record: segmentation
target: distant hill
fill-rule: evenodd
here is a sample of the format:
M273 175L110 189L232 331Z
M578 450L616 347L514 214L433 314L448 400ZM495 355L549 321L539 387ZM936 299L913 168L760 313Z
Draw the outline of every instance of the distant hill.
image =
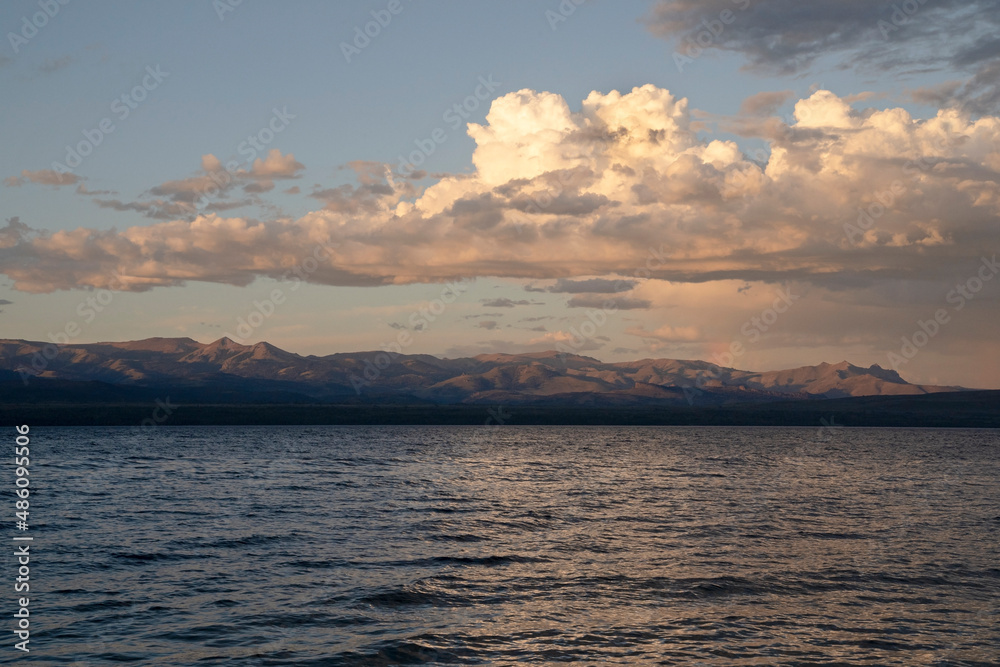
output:
M0 399L7 403L118 403L129 400L146 401L165 396L194 403L301 403L350 404L601 406L610 407L713 406L870 396L910 396L959 391L963 388L909 384L894 371L874 365L866 369L845 362L766 372L737 370L695 360L647 359L609 364L589 357L551 352L523 354L487 354L470 358L442 359L428 355L391 355L376 351L321 356L292 354L265 342L244 346L224 337L207 345L188 338L153 338L144 340L58 346L23 340L0 340Z

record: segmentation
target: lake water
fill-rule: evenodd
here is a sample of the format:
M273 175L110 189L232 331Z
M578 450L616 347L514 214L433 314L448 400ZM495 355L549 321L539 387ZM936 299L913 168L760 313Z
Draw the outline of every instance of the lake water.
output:
M1000 665L1000 432L963 430L740 428L582 428L504 427L282 427L38 428L31 431L31 664L256 665L552 664L817 665ZM10 631L0 663L23 658ZM13 581L17 564L9 552L4 576ZM13 612L16 596L9 587L5 605Z

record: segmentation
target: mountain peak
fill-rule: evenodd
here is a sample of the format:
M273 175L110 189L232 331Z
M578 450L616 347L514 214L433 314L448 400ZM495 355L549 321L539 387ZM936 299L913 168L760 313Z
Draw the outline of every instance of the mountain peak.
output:
M206 345L205 344L205 349L246 349L247 346L237 343L228 337L224 335L223 337Z
M908 384L898 373L897 371L890 369L883 369L879 364L872 364L867 370L869 374L887 381L904 384Z
M299 358L299 355L285 351L267 342L261 341L249 347L255 359L286 359Z

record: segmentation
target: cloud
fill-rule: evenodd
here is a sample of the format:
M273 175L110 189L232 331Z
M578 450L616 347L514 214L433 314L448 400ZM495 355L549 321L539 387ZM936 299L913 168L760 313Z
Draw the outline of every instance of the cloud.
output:
M12 305L13 303L14 302L4 299L0 299L0 305Z
M1000 108L1000 57L996 60L981 65L970 79L960 83L950 95L942 99L940 106L950 105L959 106L973 113L983 114L994 113Z
M298 172L306 168L300 162L296 161L292 153L282 156L279 149L271 149L264 160L259 158L254 161L249 175L270 179L285 179L298 178Z
M530 305L530 302L526 300L521 300L515 301L508 298L495 298L497 299L483 300L481 304L485 307L504 308L512 308L521 305Z
M194 204L202 200L211 192L220 192L219 187L209 176L201 176L166 182L149 189L149 194L160 197L167 197L171 202L190 204L193 212L195 209ZM223 195L230 186L226 185L221 191Z
M604 309L608 308L609 304L614 304L614 308L621 310L646 309L651 308L651 302L648 300L629 297L610 297L604 294L581 294L571 298L567 304L570 307L600 308Z
M649 84L626 93L591 93L576 112L557 95L523 90L495 99L484 126L470 124L476 170L420 188L385 168L357 165L358 183L313 191L324 207L295 219L256 220L222 216L194 205L206 174L159 185L141 202L102 201L99 205L142 213L163 221L119 230L78 229L7 237L14 246L0 254L0 268L24 291L104 287L117 270L124 272L123 288L135 290L198 281L245 285L262 276L281 277L318 248L329 248L308 279L314 283L349 286L441 282L476 276L555 282L568 290L617 276L679 282L795 280L834 286L913 278L950 280L964 262L995 246L1000 193L1000 117L973 118L956 109L944 109L929 118L915 118L901 108L855 110L846 100L825 89L797 102L788 120L772 119L769 156L763 164L748 159L733 141L698 136L685 100ZM223 198L211 204L215 211L244 204ZM232 178L243 185L256 180L244 172Z
M10 177L5 180L5 184L9 187L19 187L27 182L45 185L59 186L77 184L81 179L76 175L69 172L62 173L51 169L43 169L36 171L22 170L20 177Z
M49 74L55 72L68 66L74 62L74 57L67 55L59 58L45 60L38 68L39 72L43 74Z
M212 154L203 155L201 159L201 170L195 175L162 183L151 188L134 201L110 200L94 200L100 207L123 212L137 212L154 219L165 220L183 219L192 220L200 215L236 209L262 202L255 196L273 190L275 186L273 179L295 178L298 171L304 168L291 154L284 156L276 149L272 149L265 160L257 159L250 170L224 167L221 160ZM239 187L251 198L235 199L227 198ZM84 191L80 194L109 194L96 192L90 193Z
M547 289L548 292L557 293L579 293L612 294L628 291L634 288L638 283L633 280L621 280L597 278L585 280L570 280L561 278L552 286Z
M388 212L389 202L398 199L396 191L393 187L385 183L374 183L357 186L347 184L331 188L319 189L313 191L309 196L325 202L325 210L344 215L375 215Z
M741 105L741 113L753 116L765 116L772 115L786 102L794 95L793 91L787 90L782 91L766 92L758 93L744 100Z
M7 225L0 229L0 249L5 249L14 248L23 243L29 242L30 238L37 233L26 224L21 221L19 216L13 216L7 219Z
M512 308L517 306L544 305L540 302L535 302L524 300L517 300L517 301L502 297L499 298L481 301L484 307L502 308Z
M477 323L477 327L482 328L488 330L495 330L498 326L498 322L494 320L484 320Z
M581 343L579 335L570 332L566 332L561 331L548 332L539 337L529 340L528 345L548 349L557 348L557 345L570 343L577 353L581 352L598 350L604 347L603 343L593 338L586 338Z
M243 190L248 193L260 193L267 192L275 188L275 186L273 181L265 179L245 185Z
M113 194L118 194L114 191L108 190L99 190L93 191L88 189L84 183L80 183L75 191L78 194L86 196L101 196Z
M650 332L641 326L631 327L626 329L626 333L646 339L652 339L664 342L691 342L701 340L701 335L699 331L696 327L687 326L683 327L676 327L668 325L664 325Z
M896 12L897 6L860 0L816 0L807 4L789 0L745 0L735 3L730 0L658 0L646 18L646 24L654 34L686 43L694 43L697 33L718 22L722 13L728 10L734 15L722 31L703 47L742 52L753 65L783 72L796 72L827 54L849 52L855 60L863 53L888 61L872 65L894 65L890 58L909 46L924 47L930 41L952 48L935 56L973 62L993 57L993 50L978 42L997 21L997 0L942 0L932 4L921 2L915 10Z
M340 167L341 170L348 169L353 171L359 183L363 185L372 185L384 182L386 174L388 173L389 169L386 165L380 162L361 160L357 160L349 162L345 165Z
M101 208L122 212L137 212L154 219L169 220L197 214L197 210L192 203L172 201L163 199L158 199L146 201L126 202L115 199L108 200L94 199L95 203Z
M679 57L695 58L704 49L735 52L745 57L751 68L784 74L799 74L825 56L837 57L840 66L868 73L904 72L919 70L966 72L972 75L949 101L975 113L996 113L1000 99L1000 84L996 75L1000 60L1000 2L996 0L941 0L937 2L880 3L867 0L814 0L807 3L789 0L658 0L644 20L654 34L673 41Z

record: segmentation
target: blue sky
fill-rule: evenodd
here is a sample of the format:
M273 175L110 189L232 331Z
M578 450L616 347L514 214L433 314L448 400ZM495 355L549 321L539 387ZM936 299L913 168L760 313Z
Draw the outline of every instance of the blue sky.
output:
M405 352L447 355L553 348L557 343L608 361L644 357L708 358L758 330L747 323L770 307L778 290L792 288L804 296L731 365L759 370L840 360L887 366L925 319L944 307L956 317L898 368L910 380L1000 387L1000 368L991 351L1000 281L983 286L959 313L947 299L999 245L989 189L1000 166L990 73L996 59L988 21L982 35L966 28L970 8L997 15L992 2L921 6L895 26L892 3L819 2L805 10L779 0L690 2L423 1L323 2L67 2L34 33L23 29L47 4L14 0L1 6L0 85L5 92L0 102L0 214L31 231L1 247L0 337L46 340L75 323L73 343L185 335L206 342L231 333L278 289L285 298L244 340L267 340L294 352L320 354L383 347L407 329L414 339ZM654 150L614 148L584 168L631 170L636 181L617 185L635 201L615 200L608 180L566 193L568 213L540 212L536 240L510 239L475 214L511 189L482 170L494 168L515 183L547 178L532 165L584 169L569 153L582 149L551 93L577 115L593 90L605 96L594 107L654 134L680 99L687 98L669 162ZM882 225L865 241L839 230L892 184L870 180L882 161L900 165L922 149L932 159L979 169L975 178L905 180ZM191 209L185 197L208 172L205 156L238 163L237 185ZM413 331L410 316L441 296L442 286L465 276L476 281L436 319ZM102 126L114 126L60 185L44 172ZM733 18L681 72L674 56L727 11ZM304 284L281 279L322 241L336 247ZM406 180L396 164L438 131L422 178ZM946 206L956 220L911 215L935 191L970 194ZM863 131L869 148L907 132L913 141L840 168L858 152L848 143ZM577 336L603 294L622 301L593 336ZM956 113L949 145L924 149L941 108ZM380 16L392 18L348 63L343 46ZM628 280L631 292L589 292L560 280ZM767 181L740 194L743 210L711 179L758 179ZM456 207L419 215L406 207L429 193L442 193ZM636 275L651 247L672 249L659 274ZM247 162L246 139L270 126L282 129ZM778 146L794 169L818 160L815 178L795 175L768 155ZM756 226L746 221L777 202L786 219ZM445 114L468 98L475 101L459 128ZM86 302L106 287L112 297L91 320ZM910 120L874 121L872 112L905 110ZM803 210L833 188L842 194L835 204ZM855 126L831 121L842 103L852 110ZM217 222L206 232L198 215L239 221L245 228ZM813 100L814 120L792 115L803 100ZM485 230L468 252L464 234L478 225ZM670 93L627 96L645 85ZM572 120L585 130L598 121L584 114ZM661 105L650 118L640 117L640 104ZM107 282L113 268L131 277L117 284ZM704 199L706 186L723 195L719 202ZM720 156L726 141L744 154ZM485 127L475 141L464 123ZM810 198L797 183L811 183L818 195ZM122 95L135 106L122 117ZM513 194L504 215L519 209Z

